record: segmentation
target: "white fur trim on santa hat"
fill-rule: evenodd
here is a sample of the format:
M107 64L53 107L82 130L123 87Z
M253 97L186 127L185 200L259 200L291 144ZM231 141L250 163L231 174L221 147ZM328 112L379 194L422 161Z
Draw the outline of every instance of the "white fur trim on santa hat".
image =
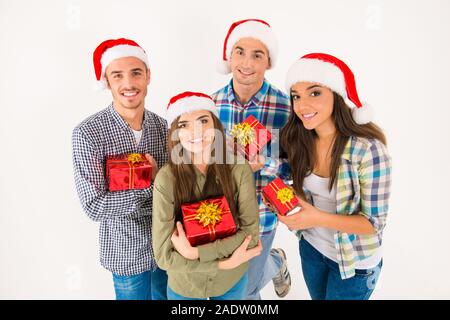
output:
M369 105L365 103L363 103L361 107L354 107L352 110L352 116L355 122L360 125L369 123L369 122L373 121L374 115L374 109Z
M220 61L219 62L216 67L217 72L223 74L227 74L231 73L231 69L228 61L222 61L224 60Z
M189 96L191 97L186 97L179 100L174 103L169 105L166 115L166 119L169 127L175 119L179 116L185 113L188 113L200 110L207 110L211 112L218 117L218 113L217 109L213 100L205 97L193 96Z
M276 37L272 30L272 28L260 22L254 21L247 21L235 27L235 28L231 33L229 37L227 42L226 55L227 60L229 60L231 55L232 50L234 46L240 39L247 38L251 38L256 39L262 42L267 48L269 52L270 62L270 68L274 67L277 59L278 53L278 42ZM217 67L217 69L220 73L227 74L231 72L231 69L229 67L228 62L222 59Z
M290 93L291 87L298 82L314 82L319 83L331 89L345 98L347 96L345 80L341 70L336 66L334 64L316 59L300 59L292 65L288 72L286 80L286 89L288 93Z

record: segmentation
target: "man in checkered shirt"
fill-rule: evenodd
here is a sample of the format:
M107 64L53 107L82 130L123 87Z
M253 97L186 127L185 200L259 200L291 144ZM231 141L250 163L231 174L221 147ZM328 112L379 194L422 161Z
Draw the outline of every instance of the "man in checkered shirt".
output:
M158 268L155 262L151 242L152 187L145 189L108 192L105 176L105 158L109 155L136 153L144 153L153 166L153 179L159 169L167 162L167 122L160 117L144 108L145 98L150 80L150 73L147 54L135 41L123 39L107 40L100 44L94 52L94 67L99 85L110 89L114 101L107 108L87 118L74 129L72 139L74 172L77 191L83 208L90 219L100 223L100 260L103 267L112 272L115 291L117 299L166 299L167 277L166 272Z
M249 160L254 173L257 194L259 205L260 227L260 237L263 247L263 253L249 261L249 276L247 300L254 300L261 299L260 291L268 282L273 281L276 294L280 297L286 296L291 286L291 279L287 266L286 255L282 249L271 249L278 223L276 216L263 202L261 195L261 189L278 176L284 179L290 179L290 170L286 160L279 160L277 152L279 147L278 135L279 131L287 122L290 112L290 104L289 97L269 83L265 78L265 71L275 65L277 53L277 40L271 28L267 22L255 19L237 21L232 24L224 41L223 54L219 71L225 74L232 73L233 77L227 85L212 95L219 111L219 117L228 134L234 125L241 122L252 115L273 134L272 142L268 144L262 155Z

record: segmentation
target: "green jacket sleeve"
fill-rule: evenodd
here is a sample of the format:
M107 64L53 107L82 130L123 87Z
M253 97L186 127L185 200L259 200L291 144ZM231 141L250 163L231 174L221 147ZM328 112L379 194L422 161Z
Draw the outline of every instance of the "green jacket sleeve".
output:
M158 265L161 269L173 272L206 272L212 275L216 274L218 269L218 261L212 261L206 262L198 260L190 260L185 258L176 251L171 241L171 236L175 226L175 221L173 212L174 206L173 193L171 192L173 188L173 181L170 177L168 172L162 168L155 178L153 196L152 236L152 241L155 258Z
M256 246L259 238L259 209L256 194L255 184L252 170L248 164L237 164L238 167L233 170L233 178L238 179L237 184L237 192L238 196L237 201L237 206L240 228L235 235L209 243L204 245L198 246L200 261L205 262L213 261L230 256L242 243L247 235L251 235L252 239L250 243L249 248Z

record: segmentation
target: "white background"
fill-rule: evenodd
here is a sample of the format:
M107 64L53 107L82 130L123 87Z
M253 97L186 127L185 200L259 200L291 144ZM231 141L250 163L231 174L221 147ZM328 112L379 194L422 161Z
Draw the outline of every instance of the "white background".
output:
M389 218L384 238L384 266L373 299L450 299L450 271L449 146L450 0L408 1L351 0L333 1L268 1L262 0L192 1L15 1L0 0L0 7L0 214L0 299L114 299L111 274L100 267L98 259L98 225L88 219L81 209L74 187L71 154L71 131L84 118L106 107L111 101L110 92L93 92L94 74L91 53L102 40L127 36L137 41L149 54L152 76L145 107L163 116L169 98L180 91L195 90L211 93L225 85L230 79L215 72L216 63L220 59L223 40L231 22L246 18L260 18L269 21L279 38L280 50L278 65L266 75L270 82L283 90L285 73L295 59L309 52L327 52L342 58L354 70L361 99L371 103L377 111L376 121L386 132L393 161L393 184ZM300 269L297 240L284 226L280 227L274 244L286 250L293 283L291 291L286 299L309 299ZM263 299L277 298L270 283L263 291Z

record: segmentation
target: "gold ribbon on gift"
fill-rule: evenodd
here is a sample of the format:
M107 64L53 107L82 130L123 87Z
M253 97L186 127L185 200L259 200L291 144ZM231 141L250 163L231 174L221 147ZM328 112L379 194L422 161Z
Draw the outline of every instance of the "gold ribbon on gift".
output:
M277 199L284 205L289 202L294 198L294 195L291 189L285 187L277 191Z
M255 131L252 125L246 122L242 122L244 123L235 124L230 132L230 133L237 141L237 143L244 147L254 142L256 138L255 135Z
M222 220L222 211L220 207L216 204L212 203L202 203L198 209L197 210L197 214L195 218L198 222L204 226L202 227L206 227L211 224L213 227L219 222Z
M232 211L228 210L223 211L218 204L213 203L206 201L202 201L200 205L195 214L192 214L184 217L184 222L197 220L199 224L203 226L203 228L208 228L209 233L211 241L215 240L215 225L222 220L222 215L228 213Z
M287 187L280 188L274 183L270 183L270 188L274 191L277 196L277 199L285 206L291 211L294 207L291 202L294 198L294 194L292 190Z
M135 166L135 164L140 162L144 160L141 154L135 153L133 153L128 155L127 160L130 167L129 176L129 187L131 190L134 186Z
M133 154L129 154L127 158L128 162L132 164L133 166L136 163L140 162L144 160L141 154L135 153L131 153Z

